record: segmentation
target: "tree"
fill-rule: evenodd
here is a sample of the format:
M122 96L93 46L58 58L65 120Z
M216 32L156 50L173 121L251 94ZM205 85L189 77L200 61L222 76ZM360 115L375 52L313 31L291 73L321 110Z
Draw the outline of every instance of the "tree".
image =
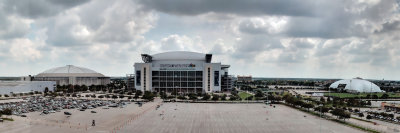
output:
M351 115L349 115L351 114L342 109L337 108L333 110L332 109L331 114L337 116L337 118L341 119L345 119L343 120L350 118Z
M1 114L8 115L12 115L12 110L9 108L5 108L7 109L2 109L4 110L0 112Z
M205 94L202 98L202 100L208 100L212 97L208 94Z
M94 86L93 84L89 86L89 91L91 91L91 92L95 91L95 84Z
M367 118L368 119L372 119L372 116L371 115L367 115L366 119Z
M214 101L218 101L220 96L216 94L213 94L212 99Z
M192 93L188 95L190 100L197 100L198 99L196 94Z
M160 92L160 95L161 99L168 99L168 97L166 93L164 92Z
M149 91L145 91L144 96L143 94L142 99L145 99L149 101L153 101L155 96L154 95L154 94Z
M172 95L176 96L178 94L176 89L174 89L171 94Z
M394 114L388 114L388 117L393 118L394 118Z
M85 85L82 85L81 88L82 91L87 91L88 89L89 88Z
M308 108L313 108L315 106L313 104L309 103L305 103L305 105L304 103L302 107L307 108L308 111L310 109Z
M119 98L122 99L124 98L124 95L119 95Z
M385 99L389 98L389 95L385 93L381 96L381 99Z
M326 102L325 101L324 97L320 97L320 101L322 102Z
M360 117L364 117L364 114L362 113L358 113L359 118Z
M225 101L227 96L228 95L224 94L221 96L221 100Z
M231 95L229 99L229 100L233 101L238 100L239 97L234 95Z
M261 90L257 90L255 96L256 97L263 97L264 95Z
M177 98L181 100L186 100L186 97L182 95L179 95Z
M302 107L305 103L301 100L295 99L294 105L297 106L298 106Z
M135 93L135 94L134 98L136 99L140 98L138 97L142 95L142 91L141 90L137 90Z
M47 87L45 87L44 93L47 94L49 92L49 88Z
M113 96L110 98L115 99L117 99L119 97L115 95L111 95Z
M254 96L249 96L244 99L246 100L253 100Z
M378 99L379 97L375 94L371 97L374 99Z
M141 90L137 90L135 94L135 95L139 95L139 96L143 95L143 92Z
M324 106L316 106L318 107L314 108L314 111L321 112L323 114L329 111L329 108Z

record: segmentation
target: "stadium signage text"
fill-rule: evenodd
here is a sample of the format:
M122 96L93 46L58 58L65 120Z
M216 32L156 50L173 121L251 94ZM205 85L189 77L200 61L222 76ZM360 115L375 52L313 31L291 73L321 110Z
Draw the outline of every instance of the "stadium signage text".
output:
M160 64L160 70L194 70L196 66L197 65L190 63L192 64Z
M191 63L192 64L160 64L160 67L167 68L189 68L196 67L196 65Z

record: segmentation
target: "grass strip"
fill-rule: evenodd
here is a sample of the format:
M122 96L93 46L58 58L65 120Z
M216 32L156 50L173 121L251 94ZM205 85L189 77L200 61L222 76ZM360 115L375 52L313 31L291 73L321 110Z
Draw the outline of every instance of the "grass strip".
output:
M2 118L3 120L14 121L14 119L10 118Z

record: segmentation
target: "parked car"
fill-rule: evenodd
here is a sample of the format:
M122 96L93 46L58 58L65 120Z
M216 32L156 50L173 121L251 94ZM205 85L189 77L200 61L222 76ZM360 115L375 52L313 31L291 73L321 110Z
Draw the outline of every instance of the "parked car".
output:
M73 115L69 112L64 112L65 115Z

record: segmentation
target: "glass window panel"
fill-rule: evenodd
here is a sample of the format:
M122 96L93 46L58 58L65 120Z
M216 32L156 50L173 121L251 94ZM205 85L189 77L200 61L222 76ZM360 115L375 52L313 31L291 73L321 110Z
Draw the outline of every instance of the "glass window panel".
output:
M181 71L181 75L183 76L187 76L187 73L189 72L185 71Z
M196 82L196 87L202 87L202 82Z
M181 82L181 87L187 87L187 82Z
M195 76L195 71L188 71L188 76L190 77L193 76L191 77Z
M203 71L196 71L196 76L198 77L202 77L203 73Z
M181 71L174 71L174 77L179 77L181 75L180 72Z
M167 71L167 76L168 76L172 77L173 75L173 71Z
M166 71L160 71L160 76L166 76Z
M159 71L152 71L152 76L159 76Z

